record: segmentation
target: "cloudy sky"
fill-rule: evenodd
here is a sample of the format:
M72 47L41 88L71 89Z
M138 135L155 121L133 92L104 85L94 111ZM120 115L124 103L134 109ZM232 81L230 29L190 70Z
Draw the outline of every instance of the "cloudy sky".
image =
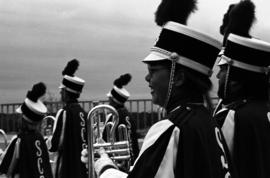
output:
M145 81L146 67L141 61L148 53L158 35L160 28L154 24L154 12L160 1L155 0L44 0L0 0L0 103L21 102L24 98L27 90L35 83L41 81L46 82L49 92L56 97L59 97L58 86L61 81L61 72L69 60L76 58L81 62L76 75L86 80L86 84L81 99L85 100L100 99L105 99L105 94L112 88L113 80L122 74L129 72L133 77L131 82L127 87L131 94L131 98L150 98L149 90ZM198 5L199 10L190 17L189 25L213 36L221 40L218 30L224 13L230 3L239 2L235 0L200 0ZM270 7L270 3L266 0L253 0L257 7L257 21L252 30L252 35L270 42L270 24L268 18L270 14L266 7Z

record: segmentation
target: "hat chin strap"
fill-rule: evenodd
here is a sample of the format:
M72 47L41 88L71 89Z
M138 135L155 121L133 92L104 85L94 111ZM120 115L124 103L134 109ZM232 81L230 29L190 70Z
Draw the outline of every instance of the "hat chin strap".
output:
M230 73L231 65L227 65L228 66L227 69L226 74L225 78L226 76L225 80L224 89L224 93L223 100L226 100L228 92L228 88L229 78Z
M167 95L164 106L163 106L165 110L167 108L171 95L172 90L174 83L175 68L178 58L179 60L179 55L176 53L172 53L170 57L170 59L172 62L170 74L170 77L169 82Z

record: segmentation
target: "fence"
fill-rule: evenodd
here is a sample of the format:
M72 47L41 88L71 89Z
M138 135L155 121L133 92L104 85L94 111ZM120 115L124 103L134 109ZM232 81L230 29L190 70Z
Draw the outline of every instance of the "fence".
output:
M152 103L151 99L134 99L132 100L128 100L125 105L130 112L131 116L132 117L130 118L135 120L138 128L138 133L142 132L158 120L157 113L157 109L158 107ZM18 122L20 115L16 113L16 109L22 104L20 103L13 103L9 104L1 104L0 109L0 129L4 129L7 133L10 132L17 132L19 123ZM99 101L79 101L79 103L87 113L88 112L90 111L92 107L98 104L106 104L109 102L106 100L103 100ZM48 109L48 114L53 115L55 115L58 110L63 107L63 103L59 102L45 102L46 105Z
M144 134L148 129L151 125L158 121L159 119L158 111L159 107L153 104L151 99L132 99L127 101L125 105L130 112L131 116L131 119L135 119L134 120L137 125L137 129L138 133L144 135ZM1 104L0 109L0 129L4 129L7 133L10 132L16 132L18 129L19 124L18 122L20 115L15 112L18 107L19 107L21 103L14 103L10 104ZM102 100L100 101L79 101L79 103L83 108L86 112L89 112L92 107L98 104L106 104L109 102L106 100ZM55 115L58 110L64 106L61 102L47 102L45 103L48 109L48 113L51 115ZM217 102L217 98L212 98L212 101L215 105Z

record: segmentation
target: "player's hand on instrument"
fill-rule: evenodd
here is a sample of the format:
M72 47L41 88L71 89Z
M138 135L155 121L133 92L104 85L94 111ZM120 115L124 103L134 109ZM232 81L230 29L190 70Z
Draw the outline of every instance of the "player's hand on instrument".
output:
M102 137L101 138L97 138L97 143L106 143Z
M109 168L113 168L118 169L117 167L112 160L111 160L103 147L101 147L98 151L97 153L99 154L100 158L96 160L94 164L95 170L97 174L97 175L101 175L105 170Z
M81 160L83 163L88 164L88 150L89 149L85 148L81 151ZM103 151L98 152L100 151L98 151L96 152L95 150L94 155L94 159L96 160L101 157L100 154L106 154L106 153L104 149L102 148L104 151L105 153L103 153ZM106 142L102 139L100 139L99 142L104 143Z
M2 178L8 178L11 177L5 174L1 174L0 178L1 177Z

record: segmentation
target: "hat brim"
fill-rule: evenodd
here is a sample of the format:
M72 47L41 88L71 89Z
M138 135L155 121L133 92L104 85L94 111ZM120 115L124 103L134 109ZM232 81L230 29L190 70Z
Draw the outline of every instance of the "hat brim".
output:
M111 92L109 92L105 95L108 97L112 97Z
M16 109L16 113L22 114L21 106L20 106Z
M169 60L169 56L165 55L164 54L152 51L147 57L142 60L142 62L148 63L151 62L155 62L165 60Z
M59 87L57 88L62 89L66 87L61 83Z
M223 65L228 64L227 60L223 59L225 58L220 57L220 59L217 65L219 66Z

